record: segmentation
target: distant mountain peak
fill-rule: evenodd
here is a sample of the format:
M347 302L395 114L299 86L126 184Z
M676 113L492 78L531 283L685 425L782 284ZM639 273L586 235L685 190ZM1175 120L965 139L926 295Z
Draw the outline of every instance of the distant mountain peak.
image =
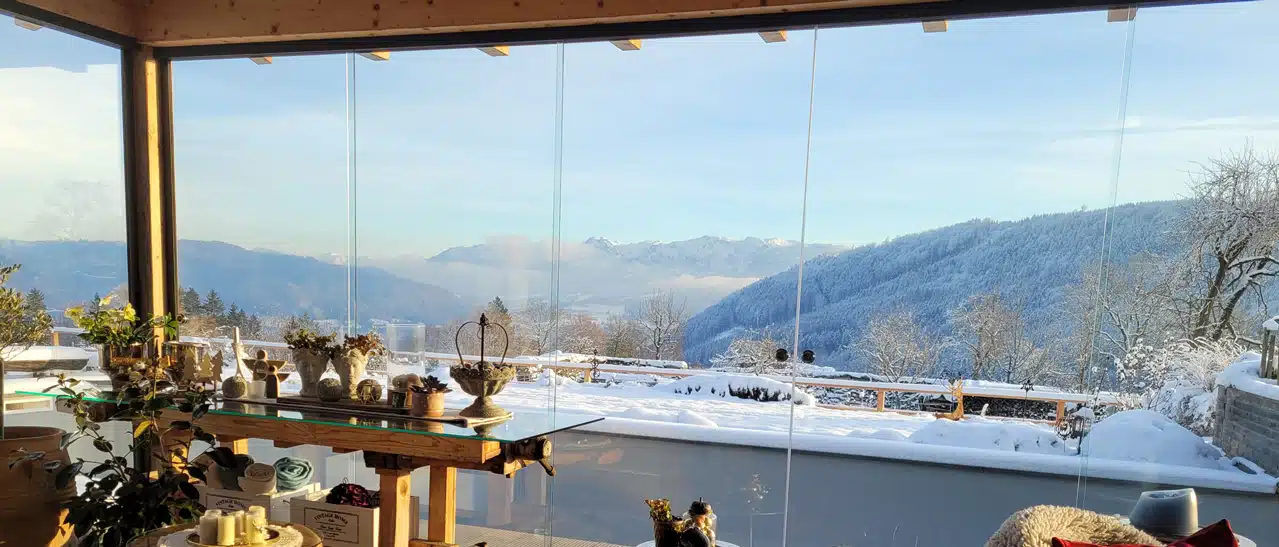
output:
M584 244L603 250L612 250L617 244L608 238L596 236L598 237L591 237L585 240Z

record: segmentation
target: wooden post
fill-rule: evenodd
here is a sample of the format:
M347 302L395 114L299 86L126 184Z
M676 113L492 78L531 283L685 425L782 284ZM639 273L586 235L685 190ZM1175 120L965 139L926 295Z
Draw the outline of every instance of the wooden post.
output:
M584 383L588 383L588 384L593 382L593 369L586 369L584 372Z
M885 410L885 406L886 392L882 390L876 390L877 401L876 406L876 411L881 412Z
M230 448L232 452L239 455L248 454L248 437L225 435L215 435L219 445Z
M60 332L55 330L51 332L51 346L60 346Z
M151 47L139 46L122 50L121 64L125 191L129 299L141 317L160 316L177 310L175 205L173 187L171 83L170 60L156 58ZM154 350L164 341L161 334Z
M1063 423L1066 415L1066 401L1062 400L1058 400L1056 406L1056 419L1055 424L1059 426Z
M457 471L455 467L439 466L430 466L429 500L429 516L427 540L449 544L455 543L456 527L456 509Z
M379 476L380 501L379 516L379 547L408 547L411 511L411 469L376 469Z

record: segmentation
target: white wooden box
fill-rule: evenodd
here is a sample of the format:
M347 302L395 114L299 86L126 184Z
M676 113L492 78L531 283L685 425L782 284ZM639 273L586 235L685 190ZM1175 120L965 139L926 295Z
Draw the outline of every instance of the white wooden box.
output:
M260 506L268 509L268 519L275 521L288 521L290 513L287 504L290 499L301 497L321 490L319 482L314 482L302 488L291 491L266 494L252 494L241 491L214 488L203 485L196 485L200 493L200 503L208 509L216 509L226 511L246 510L251 506Z
M331 504L324 502L329 490L320 490L290 500L290 522L303 525L316 532L322 539L325 547L374 547L378 546L379 509L373 509ZM410 498L410 523L409 538L418 537L420 502L417 495Z

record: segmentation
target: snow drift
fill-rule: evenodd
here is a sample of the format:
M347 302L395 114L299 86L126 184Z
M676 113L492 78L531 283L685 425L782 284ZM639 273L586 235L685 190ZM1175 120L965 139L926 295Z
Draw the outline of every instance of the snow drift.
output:
M687 395L695 395L699 394L717 396L725 398L730 397L766 402L792 401L796 404L813 406L817 400L811 395L784 382L765 377L731 374L694 375L670 383L653 387L655 391Z

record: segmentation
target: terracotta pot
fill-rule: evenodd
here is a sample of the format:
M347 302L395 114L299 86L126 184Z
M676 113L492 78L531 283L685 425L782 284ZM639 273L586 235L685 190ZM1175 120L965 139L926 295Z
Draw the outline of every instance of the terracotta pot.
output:
M330 358L327 353L319 351L303 349L294 349L291 354L299 376L301 387L300 396L313 397L318 396L317 385L321 377L327 370Z
M26 546L63 546L72 538L72 527L64 522L67 512L60 504L76 495L74 481L61 490L55 489L54 478L57 472L43 469L42 462L26 462L10 469L6 466L0 466L0 545ZM61 461L65 465L71 462L66 451L59 448L63 430L49 427L7 427L4 431L4 439L0 441L0 454L8 455L19 448L24 448L28 451L44 451L46 461Z
M416 417L439 417L444 415L444 392L422 393L424 392L410 392L410 396L412 403L410 414Z
M459 412L459 416L478 418L490 418L504 416L509 413L492 402L491 397L501 392L508 383L515 378L515 367L498 367L485 363L480 365L466 368L454 367L450 369L450 375L457 383L465 393L477 397L473 403Z
M349 399L358 400L356 388L360 379L363 375L370 356L359 350L350 350L333 356L332 360L342 386L347 393Z

